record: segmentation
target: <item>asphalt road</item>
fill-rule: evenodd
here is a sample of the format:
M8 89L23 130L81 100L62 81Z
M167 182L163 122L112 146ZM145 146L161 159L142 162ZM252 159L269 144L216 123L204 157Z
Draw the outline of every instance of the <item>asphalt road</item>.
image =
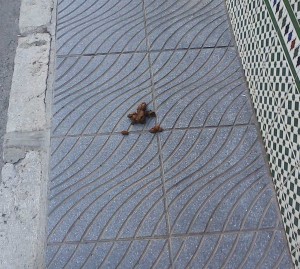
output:
M5 133L7 118L7 112L9 99L9 95L11 86L11 81L13 73L15 52L17 45L18 23L20 4L20 0L0 0L0 31L1 35L0 42L0 153L2 157L3 151L2 147L3 143L3 137ZM0 161L0 172L3 165L3 160L1 156Z

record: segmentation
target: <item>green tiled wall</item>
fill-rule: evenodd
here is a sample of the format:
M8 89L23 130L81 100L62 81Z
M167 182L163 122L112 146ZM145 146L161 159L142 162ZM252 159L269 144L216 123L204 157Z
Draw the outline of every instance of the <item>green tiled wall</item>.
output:
M272 175L280 206L292 256L296 267L300 268L300 78L300 0L226 0L229 15L248 84L268 156Z

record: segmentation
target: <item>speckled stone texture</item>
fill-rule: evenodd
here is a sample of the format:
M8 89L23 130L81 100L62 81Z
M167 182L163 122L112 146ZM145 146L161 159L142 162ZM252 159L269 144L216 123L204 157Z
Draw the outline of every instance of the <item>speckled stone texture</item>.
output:
M134 0L130 1L60 0L58 5L57 44L57 70L53 104L51 175L48 212L49 216L48 229L47 267L55 269L66 268L246 268L293 268L272 183L242 70L232 38L223 1L219 0L203 1L182 1ZM126 115L134 110L141 101L146 101L150 109L157 111L157 118L149 119L145 125L131 125ZM159 122L165 131L155 135L147 131ZM120 131L129 129L129 136L121 136Z

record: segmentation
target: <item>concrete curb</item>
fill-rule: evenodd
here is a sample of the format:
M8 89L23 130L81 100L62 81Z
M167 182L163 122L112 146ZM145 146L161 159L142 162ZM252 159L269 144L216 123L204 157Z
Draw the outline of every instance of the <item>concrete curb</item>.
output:
M53 0L22 0L21 5L20 13L19 24L20 33L23 35L27 34L41 32L39 33L45 32L49 32L49 27L51 27L51 20L54 4Z
M2 180L0 184L0 268L12 269L23 268L45 268L46 223L47 197L47 184L49 177L49 158L52 88L54 77L54 54L53 45L55 33L55 3L51 0L22 0L20 12L20 19L19 23L20 33L15 59L14 71L11 88L6 132L3 149L3 157L5 164L2 170Z

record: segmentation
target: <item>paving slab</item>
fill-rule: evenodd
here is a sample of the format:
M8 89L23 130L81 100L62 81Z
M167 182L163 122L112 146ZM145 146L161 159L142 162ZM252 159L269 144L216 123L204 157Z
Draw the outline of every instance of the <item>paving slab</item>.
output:
M65 245L60 247L52 246L48 247L51 254L48 261L48 268L109 268L142 268L140 269L149 268L170 268L171 263L167 240L136 240L132 241L105 242L99 243L75 244Z
M150 69L147 55L143 53L137 54L119 54L100 56L87 56L79 57L59 58L57 62L57 76L56 87L54 91L54 117L52 123L53 135L69 135L92 134L114 132L119 132L125 129L136 130L149 129L149 125L154 123L150 120L146 126L140 125L130 126L129 122L124 120L124 116L136 110L136 104L144 101L149 104L149 109L154 109L151 87Z
M250 268L293 268L292 262L289 258L288 249L284 246L285 236L284 231L258 231L260 232L236 233L230 233L221 235L217 234L209 235L184 237L182 238L172 238L172 249L175 268Z
M138 0L125 0L121 1L115 0L108 1L104 0L97 1L91 0L84 1L80 0L74 1L59 1L58 8L57 33L57 53L62 55L71 54L89 54L98 53L121 52L143 50L147 50L146 43L146 39L144 27L144 18L142 1Z
M190 48L225 46L225 47L231 44L232 36L229 29L229 23L227 17L225 5L224 1L220 0L198 1L179 1L173 0L169 1L149 0L144 0L147 28L147 32L149 43L149 48L152 50L171 49Z
M63 159L53 166L54 172L50 187L49 221L48 225L49 233L49 242L92 240L142 237L149 236L166 235L166 221L164 213L163 193L158 152L158 146L156 138L149 134L144 135L132 134L130 143L120 135L77 138L69 138L62 140L52 157L57 159L63 150Z
M244 127L229 127L217 129L191 130L180 130L162 133L162 150L164 167L165 183L171 230L171 234L183 234L209 232L253 230L267 228L278 228L280 217L274 197L269 175L263 163L262 153L257 140L255 126Z
M224 2L220 0L200 1L174 1L139 0L125 1L60 0L58 4L56 80L54 92L51 149L51 176L48 211L48 225L47 268L289 268L293 268L270 174L239 57L233 43ZM127 117L143 100L158 115L144 125L131 125ZM148 130L158 123L164 128L164 132L154 135ZM129 130L129 136L122 136L121 130Z
M243 78L243 74L239 64L238 56L234 48L229 47L225 48L185 50L151 53L150 57L153 72L154 90L159 120L164 127L171 128L179 128L241 124L247 124L251 123L252 111L250 101L248 97L247 88Z

